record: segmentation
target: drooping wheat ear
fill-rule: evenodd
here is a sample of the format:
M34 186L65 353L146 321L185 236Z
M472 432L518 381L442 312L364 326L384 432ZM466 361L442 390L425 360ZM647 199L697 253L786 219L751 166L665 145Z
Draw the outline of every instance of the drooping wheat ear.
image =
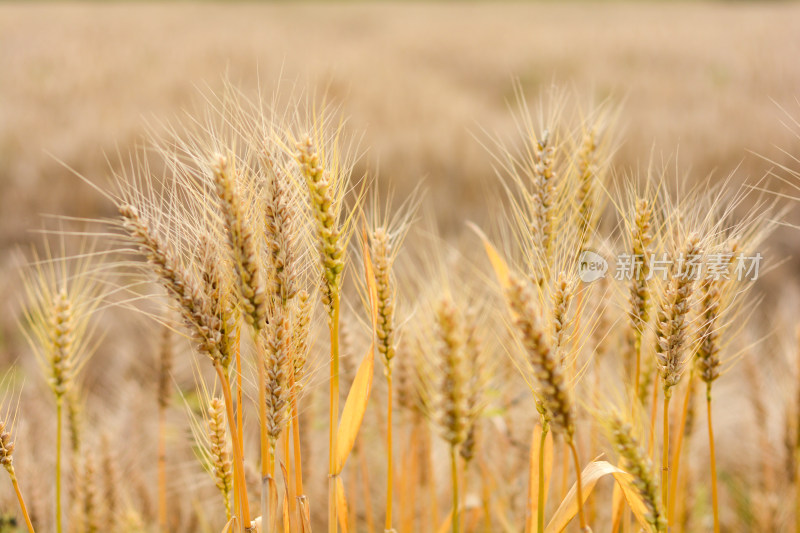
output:
M225 422L225 406L223 400L215 397L210 400L207 412L207 430L209 445L210 463L217 487L221 493L226 513L226 518L230 519L231 511L230 495L233 485L232 465Z
M632 476L631 481L647 511L645 518L650 525L653 531L658 532L666 531L666 522L664 513L660 503L658 482L653 470L651 462L635 437L631 425L623 420L618 414L614 413L609 418L608 424L611 435L611 440L614 448L621 457L623 462L622 468Z
M334 193L332 185L321 164L319 154L310 137L306 137L305 141L297 143L297 150L296 157L308 188L311 206L316 224L317 245L323 269L323 302L329 310L329 314L333 314L333 298L338 296L344 264L344 251L334 203Z
M478 326L478 318L476 313L470 311L465 318L466 330L465 355L468 367L469 375L466 386L467 392L467 430L465 440L460 446L459 453L466 463L470 462L474 457L477 444L480 417L482 409L482 399L486 373L485 360L483 356L483 349Z
M240 316L234 292L233 283L224 276L224 272L218 252L218 248L209 234L202 234L199 241L200 263L202 267L201 279L204 293L210 307L210 313L214 318L219 327L220 335L217 347L219 352L220 362L224 369L229 370L235 354L239 330L238 325Z
M269 156L265 156L266 164L271 171L268 187L268 195L265 205L266 237L269 256L272 269L273 286L270 290L273 296L274 304L286 307L288 301L297 295L296 268L294 260L294 245L295 219L289 194L288 179L279 169Z
M595 181L597 177L597 133L593 127L584 134L577 157L578 161L578 177L579 183L577 193L577 213L579 232L579 238L583 247L594 230L595 189Z
M554 328L553 341L553 350L557 353L561 351L565 343L569 333L567 329L569 323L567 315L569 311L569 307L572 299L574 286L567 279L566 272L560 271L556 280L553 295L553 324ZM563 355L560 360L563 364Z
M160 282L175 300L185 323L193 334L201 352L207 355L216 363L222 360L219 346L222 336L220 329L221 323L211 312L210 302L201 289L194 275L183 263L173 248L140 217L137 209L129 205L123 205L118 209L123 219L123 226L153 268Z
M289 354L291 339L288 319L282 313L276 313L267 329L265 373L266 381L267 432L274 445L280 435L286 420L289 397L289 391L287 385L287 374L289 362Z
M553 352L542 328L535 304L535 297L530 282L522 279L515 274L511 274L506 292L506 299L513 316L513 320L538 384L538 399L547 414L544 418L549 418L549 425L554 433L562 436L571 453L576 475L576 492L578 500L578 513L581 530L588 530L583 504L583 494L580 462L575 437L575 418L571 393L567 386L562 366Z
M572 398L566 384L561 365L552 352L541 326L539 315L535 303L535 298L531 286L516 275L512 275L506 297L514 317L514 323L519 334L538 383L540 399L550 419L550 423L555 433L563 434L568 443L572 440L575 430Z
M83 505L81 511L80 521L82 525L82 530L87 533L97 533L100 529L100 521L97 489L95 479L95 467L93 457L91 453L87 453L84 458L84 466L81 478L81 485L83 500Z
M532 215L531 226L531 233L534 237L535 248L541 257L542 264L547 265L551 256L553 239L553 210L555 199L555 174L554 169L555 151L551 141L549 131L545 130L540 139L536 139L532 156L531 175L533 182L533 190L531 200Z
M293 354L294 377L296 385L299 391L303 386L303 382L307 369L307 364L309 352L309 338L313 306L309 293L302 288L297 294L294 318L292 324Z
M228 243L237 275L237 286L245 321L257 332L263 328L267 319L266 277L263 275L256 240L238 187L236 170L230 157L219 155L212 165L212 172L228 239Z
M466 438L468 415L468 403L467 384L469 377L467 373L465 347L466 340L462 316L452 300L446 297L441 300L436 310L437 335L439 344L439 370L441 374L439 406L439 420L444 440L454 447L460 445Z
M696 259L701 254L698 234L691 234L687 240L683 255L684 261L683 268L674 268L658 310L657 339L655 354L659 373L663 381L663 386L666 394L670 394L670 390L679 382L686 362L684 356L688 326L687 322L691 296L694 286L694 275L685 268L689 260Z
M370 235L371 253L374 266L374 274L377 291L377 308L378 313L377 332L378 350L384 358L387 373L391 374L391 367L395 354L394 314L395 310L394 285L392 273L392 245L386 227L378 227L371 231Z

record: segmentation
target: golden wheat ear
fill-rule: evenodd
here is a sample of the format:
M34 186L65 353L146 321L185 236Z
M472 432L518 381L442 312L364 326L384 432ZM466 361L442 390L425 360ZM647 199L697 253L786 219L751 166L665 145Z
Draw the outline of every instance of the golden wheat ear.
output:
M34 533L34 528L24 499L22 494L13 461L16 447L15 442L13 439L14 425L18 408L18 398L12 408L4 392L0 396L0 465L8 474L12 483L18 502L21 512L29 533ZM6 376L0 379L0 389L4 389L6 382Z
M644 517L653 532L661 532L666 531L666 516L659 497L659 486L653 466L644 448L635 433L633 425L618 412L613 411L601 417L607 432L609 441L621 459L621 466L632 478L631 482L645 507Z

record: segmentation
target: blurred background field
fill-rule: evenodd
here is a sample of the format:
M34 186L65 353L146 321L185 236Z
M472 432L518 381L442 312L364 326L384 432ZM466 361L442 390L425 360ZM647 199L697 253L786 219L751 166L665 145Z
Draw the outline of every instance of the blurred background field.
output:
M32 239L31 230L42 227L41 215L94 216L110 214L110 205L74 176L68 167L99 184L142 138L147 129L198 108L203 94L220 90L226 78L250 97L274 94L324 96L339 106L365 151L358 172L379 173L383 185L405 195L422 181L444 232L462 229L465 217L482 223L489 215L486 191L497 190L491 158L484 144L516 133L515 81L533 103L555 83L588 107L607 100L620 107L619 148L613 165L620 175L642 169L652 156L697 181L712 173L719 178L738 168L737 179L758 179L773 166L758 155L780 163L791 163L785 152L797 154L800 139L782 124L789 115L797 118L800 81L800 3L603 3L557 4L547 3L402 4L398 3L268 5L160 4L10 4L0 6L0 255L0 272L10 274L13 248ZM795 249L794 233L778 233L782 253Z
M552 82L571 91L588 104L608 99L622 106L620 122L622 143L615 161L618 169L641 167L652 151L656 159L677 155L677 166L700 178L713 171L720 177L740 165L740 175L760 176L769 166L748 151L786 162L776 147L792 151L799 141L781 126L780 105L795 111L800 77L800 5L791 3L667 4L457 4L221 5L179 3L166 5L14 4L0 6L0 238L2 250L27 239L26 230L37 225L39 213L94 214L108 208L55 159L92 179L105 177L118 149L124 155L139 140L147 122L170 119L200 100L198 88L219 89L225 76L249 95L272 93L281 79L284 93L313 89L340 105L354 132L363 133L364 164L403 193L424 178L432 199L448 199L438 212L445 223L462 219L465 212L481 217L484 188L493 185L492 161L481 144L490 135L504 135L513 129L513 82L518 79L526 95L533 99Z
M113 207L65 167L99 183L140 141L148 128L197 108L204 93L220 90L227 78L247 96L308 93L311 98L327 98L340 107L351 131L361 135L364 154L357 171L379 174L382 185L404 196L424 180L426 195L445 233L461 231L465 218L484 224L492 215L487 199L498 188L486 142L515 133L515 82L532 102L555 83L587 106L606 101L619 106L620 145L613 162L617 174L635 173L653 159L666 162L691 180L737 172L737 181L760 178L777 163L798 167L789 154L800 155L800 138L782 123L800 116L800 3L620 3L591 2L561 5L554 3L328 4L30 4L0 4L0 294L8 301L17 301L16 248L38 238L30 231L42 227L42 213L84 217L112 216ZM112 396L104 376L152 372L135 360L141 339L116 347L114 355L87 375L89 394L106 399ZM13 311L0 318L0 368L26 356ZM788 306L790 318L798 307L796 284L773 274L767 283L784 291L774 306ZM778 257L799 255L797 231L784 230L770 244ZM140 337L145 326L107 323L109 336ZM737 412L723 403L722 432L735 428ZM120 399L103 406L109 413L141 391L127 385ZM779 447L781 419L771 418L773 446ZM780 271L796 279L797 259L789 259ZM39 387L32 362L26 360L32 393ZM732 448L721 452L729 464L742 449ZM767 371L767 379L786 370L785 363ZM782 337L771 349L793 350ZM27 412L32 425L47 415ZM778 387L768 393L787 396L787 389ZM189 361L180 371L191 379ZM127 418L116 420L110 429L123 425Z

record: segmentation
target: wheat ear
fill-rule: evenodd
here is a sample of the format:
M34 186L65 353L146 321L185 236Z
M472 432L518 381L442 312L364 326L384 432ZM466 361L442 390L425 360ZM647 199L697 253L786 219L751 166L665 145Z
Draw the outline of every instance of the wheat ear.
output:
M29 533L34 533L34 529L23 497L21 492L13 463L13 453L15 449L15 444L12 438L11 429L6 425L5 421L0 420L0 465L6 470L9 475L17 497L19 505L28 529Z
M224 415L225 408L223 400L219 398L212 398L209 403L207 411L207 428L211 466L217 487L221 494L226 513L226 520L231 519L231 512L230 493L233 487L232 465L230 460L229 445L225 426Z
M659 307L657 329L656 360L664 391L662 475L661 483L663 508L668 509L669 479L669 406L672 389L679 382L685 366L685 350L688 326L688 314L694 283L694 275L686 269L686 265L700 256L699 237L696 233L688 237L683 253L684 262L678 268L674 268Z
M438 412L438 419L444 440L449 444L451 468L452 498L452 533L460 533L459 485L457 459L458 448L467 437L468 406L467 383L468 378L466 364L465 344L466 340L462 317L452 300L446 297L440 301L436 311L436 320L439 348L439 369L441 376Z
M623 467L632 477L632 485L638 493L647 511L645 518L654 532L661 532L666 531L666 523L663 509L660 504L658 484L653 472L652 465L645 452L633 434L633 428L616 413L610 417L608 422L613 446L623 461Z
M632 399L639 396L641 369L641 355L642 337L650 315L650 290L648 278L650 273L651 253L651 246L653 239L651 222L653 210L650 202L644 199L637 199L635 207L634 219L631 230L631 248L633 261L638 267L634 269L633 276L629 290L630 349L633 354L634 363L633 368L634 373Z
M329 476L328 527L329 533L335 533L338 529L338 492L336 455L338 446L337 431L339 416L339 325L340 303L339 294L344 264L344 245L339 226L332 185L321 163L320 156L310 137L296 144L296 159L307 186L311 208L315 222L315 230L323 278L322 289L322 298L328 312L331 352L330 375L329 440Z
M576 486L579 505L579 518L581 530L585 530L587 526L583 505L582 484L580 463L574 438L575 428L572 398L564 377L562 366L555 356L540 325L532 288L528 282L515 275L511 275L506 297L514 318L514 323L520 336L531 366L537 379L541 403L549 418L549 423L554 433L562 435L570 450L576 471Z

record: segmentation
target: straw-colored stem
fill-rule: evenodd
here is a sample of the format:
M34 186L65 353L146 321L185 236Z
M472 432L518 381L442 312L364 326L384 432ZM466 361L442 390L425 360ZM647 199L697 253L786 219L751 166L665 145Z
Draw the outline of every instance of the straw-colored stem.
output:
M655 439L658 402L659 380L655 378L653 380L653 391L651 401L650 426L649 436L648 453L651 460L654 460L655 448Z
M56 401L56 415L57 419L56 436L56 454L55 477L55 499L56 529L57 533L62 533L63 529L62 524L62 485L61 481L62 455L62 450L63 418L62 414L63 408L63 400L59 396Z
M222 390L226 408L226 414L228 421L231 434L234 462L234 469L241 473L238 477L238 486L234 489L239 492L239 502L241 509L241 525L244 531L251 531L250 522L249 501L248 501L246 484L244 478L244 472L243 451L241 445L240 434L237 428L233 405L229 379L227 375L217 359L214 365L217 374L222 386ZM239 408L241 411L241 404Z
M359 490L361 486L362 478L361 465L360 444L357 440L354 444L352 453L358 461L359 472L355 475L348 476L348 482L346 490L348 504L347 509L348 513L347 520L347 524L351 527L357 527L357 517L359 513L359 508L358 506L361 502L359 496Z
M286 422L286 430L283 434L283 459L285 467L287 500L289 523L287 527L289 531L295 531L295 523L300 523L295 520L297 513L297 502L296 483L292 483L294 463L293 465L291 448L293 436L292 419L291 416Z
M581 531L587 531L587 524L583 507L583 494L580 463L576 445L573 438L571 439L568 444L571 451L576 473L576 488L578 507L579 522Z
M459 501L459 509L466 510L466 499L468 484L468 462L462 458L460 462L459 475L460 498ZM465 527L468 529L472 530L474 526L474 523L471 519Z
M667 519L670 524L675 523L675 512L677 501L676 497L677 493L679 470L685 427L693 390L694 375L692 374L689 378L686 392L683 404L680 422L677 431L675 446L673 451L670 478L669 508L667 510Z
M166 490L167 477L166 476L166 410L163 408L159 408L158 417L158 454L157 458L158 480L158 516L159 530L163 533L167 532L167 513Z
M439 509L439 504L435 474L435 468L432 445L431 429L429 426L424 435L424 446L426 463L425 467L427 471L426 479L428 484L429 494L430 508L431 524L438 524L440 514Z
M669 469L669 452L670 448L669 423L669 405L671 397L671 390L665 389L663 410L662 465L662 474L661 478L662 490L662 504L664 509L669 509L669 490L670 484Z
M459 489L456 446L450 445L450 451L452 498L452 514L451 529L452 533L460 533Z
M268 472L269 441L266 424L267 424L266 397L266 378L264 350L259 333L255 331L254 341L256 345L256 364L258 376L258 403L260 444L261 470L261 516L266 518L267 514Z
M546 421L542 427L539 446L538 469L538 489L537 512L537 533L544 533L544 518L545 496L545 477L544 470L545 448L546 437L549 431L549 425Z
M635 414L640 385L641 363L641 334L637 332L634 342L634 356L635 360L634 371L634 381L633 379L634 387L631 396L631 403L632 415Z
M24 499L21 492L16 475L13 471L10 474L11 480L17 497L21 512L25 521L29 533L35 533Z
M711 383L708 383L707 388L706 402L707 406L707 415L710 461L711 486L712 490L712 504L714 524L714 533L719 533L720 529L717 482L717 475L714 440L712 421L711 398Z
M492 533L491 500L491 488L490 481L491 477L485 464L482 460L481 462L481 468L482 476L481 480L482 486L482 503L483 525L483 533Z
M302 477L302 460L300 440L300 431L299 404L297 393L297 386L294 371L289 371L291 392L290 399L292 416L291 425L293 444L293 450L295 482L295 493L297 499L305 499ZM298 516L298 525L303 520Z
M419 517L417 502L417 487L422 488L421 461L424 450L420 442L421 420L415 413L410 413L408 424L411 428L405 453L407 458L404 462L404 466L402 470L404 481L400 483L403 488L399 495L400 501L401 523L399 527L399 533L407 533L413 530Z
M392 529L392 512L393 490L393 462L392 429L392 376L391 369L387 368L387 453L387 484L386 507L386 513L385 530L388 531Z
M236 342L236 401L235 420L234 425L237 432L239 443L243 443L243 420L242 397L243 393L242 382L242 373L239 331L237 331ZM244 471L239 469L239 465L234 460L234 488L242 487L245 482ZM240 499L243 495L239 489L234 490L234 509L241 509L241 504ZM234 438L234 451L236 441ZM241 452L243 456L243 449Z
M276 441L271 439L269 443L266 464L266 474L264 478L264 483L267 488L267 494L264 499L268 502L265 507L266 511L262 516L262 526L267 533L277 533L277 524L278 520L277 513L277 509L270 509L269 502L277 502L277 486L275 482L276 448Z
M561 469L561 491L560 498L563 500L568 492L569 488L568 485L570 465L570 455L568 447L569 445L565 441L563 449Z
M328 529L329 533L337 533L338 529L337 490L337 471L338 467L336 463L339 402L339 317L340 303L338 293L333 293L332 298L332 311L329 324L331 349L330 378L329 444L329 474Z

